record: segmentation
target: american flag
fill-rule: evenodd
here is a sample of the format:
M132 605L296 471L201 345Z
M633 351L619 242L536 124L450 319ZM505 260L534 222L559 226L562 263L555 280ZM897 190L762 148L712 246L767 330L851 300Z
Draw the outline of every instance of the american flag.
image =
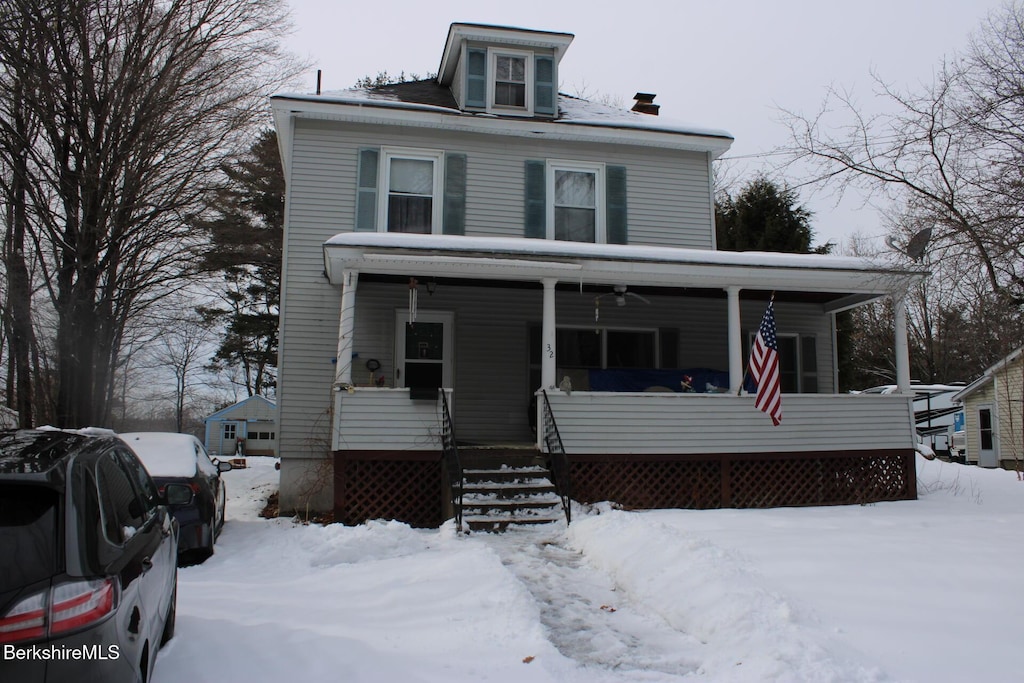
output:
M771 300L763 317L752 348L749 364L750 373L757 385L755 404L757 408L771 417L774 425L779 425L781 421L781 397L777 332L773 309L773 300Z

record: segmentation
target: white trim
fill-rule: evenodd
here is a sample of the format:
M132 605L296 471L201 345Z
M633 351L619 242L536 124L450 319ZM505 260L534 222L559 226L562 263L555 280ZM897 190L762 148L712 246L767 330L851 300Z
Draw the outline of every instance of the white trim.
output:
M444 153L440 150L398 147L382 147L380 161L378 165L378 181L377 232L388 232L388 212L390 189L390 164L393 159L407 159L433 162L432 195L431 234L442 234L443 228Z
M443 107L383 100L343 100L326 95L279 94L272 97L272 106L278 135L286 138L292 134L284 126L286 118L336 121L378 125L396 125L408 128L424 128L543 139L633 145L711 153L715 159L730 149L733 139L727 132L696 128L689 130L666 122L660 128L658 122L638 121L631 127L615 120L588 120L582 121L527 118L516 120L510 117L498 117L484 113L476 114L465 113ZM659 118L645 115L647 119Z
M595 235L594 244L607 244L606 221L605 175L606 171L605 164L600 162L585 162L569 160L549 159L546 164L545 178L546 190L545 194L546 202L546 239L555 241L555 174L559 171L581 172L594 174L595 178Z
M515 116L532 117L534 113L534 89L535 85L534 64L534 53L522 50L487 47L487 81L486 112L508 116ZM497 77L497 59L500 57L522 58L524 63L524 108L510 105L499 105L495 102Z

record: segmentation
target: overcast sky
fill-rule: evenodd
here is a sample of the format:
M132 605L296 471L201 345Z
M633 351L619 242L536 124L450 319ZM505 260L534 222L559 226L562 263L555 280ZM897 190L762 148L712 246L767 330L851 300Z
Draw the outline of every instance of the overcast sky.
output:
M1001 3L997 0L861 0L855 3L801 0L629 0L611 3L576 0L523 0L495 3L478 0L380 0L368 3L343 3L336 0L290 0L295 31L290 40L291 50L312 63L300 89L313 92L317 69L323 70L323 90L349 89L363 75L436 72L451 22L488 23L571 33L576 36L560 65L560 90L618 98L628 108L636 91L656 93L663 117L729 131L736 138L728 157L735 158L733 176L771 159L759 156L788 140L788 131L779 122L779 107L812 114L820 105L829 84L853 89L866 110L873 108L871 70L892 84L909 87L928 80L944 58L964 48L971 32ZM882 234L877 215L849 200L837 209L827 194L802 191L801 200L816 213L812 221L817 241L839 241L855 233L871 236Z

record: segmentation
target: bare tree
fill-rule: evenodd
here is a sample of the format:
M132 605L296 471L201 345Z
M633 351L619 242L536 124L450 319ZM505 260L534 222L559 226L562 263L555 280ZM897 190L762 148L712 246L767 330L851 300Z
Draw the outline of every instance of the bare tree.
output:
M784 112L791 131L790 161L810 162L814 179L842 189L853 186L884 195L918 226L934 226L933 243L949 258L968 259L983 272L989 290L1020 305L1024 300L1024 87L1024 6L1017 0L991 16L975 36L965 54L950 59L939 68L932 83L904 93L876 78L877 93L889 112L868 116L850 93L833 88L819 111L813 115Z
M189 228L217 181L220 162L245 148L254 123L265 117L265 96L296 73L279 48L280 37L286 28L284 0L9 0L0 7L1 150L21 150L25 158L11 157L7 198L24 194L25 219L8 218L8 233L15 232L4 257L19 251L39 263L39 282L56 319L57 421L65 427L107 423L126 326L150 305L178 289L195 270L197 237Z

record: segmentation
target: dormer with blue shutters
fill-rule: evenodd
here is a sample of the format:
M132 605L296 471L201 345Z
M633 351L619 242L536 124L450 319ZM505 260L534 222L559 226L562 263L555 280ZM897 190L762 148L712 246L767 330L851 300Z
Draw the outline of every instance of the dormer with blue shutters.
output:
M438 74L439 83L450 88L460 109L469 112L483 112L504 116L556 118L558 114L558 64L573 38L572 34L463 23L453 23L450 28Z

